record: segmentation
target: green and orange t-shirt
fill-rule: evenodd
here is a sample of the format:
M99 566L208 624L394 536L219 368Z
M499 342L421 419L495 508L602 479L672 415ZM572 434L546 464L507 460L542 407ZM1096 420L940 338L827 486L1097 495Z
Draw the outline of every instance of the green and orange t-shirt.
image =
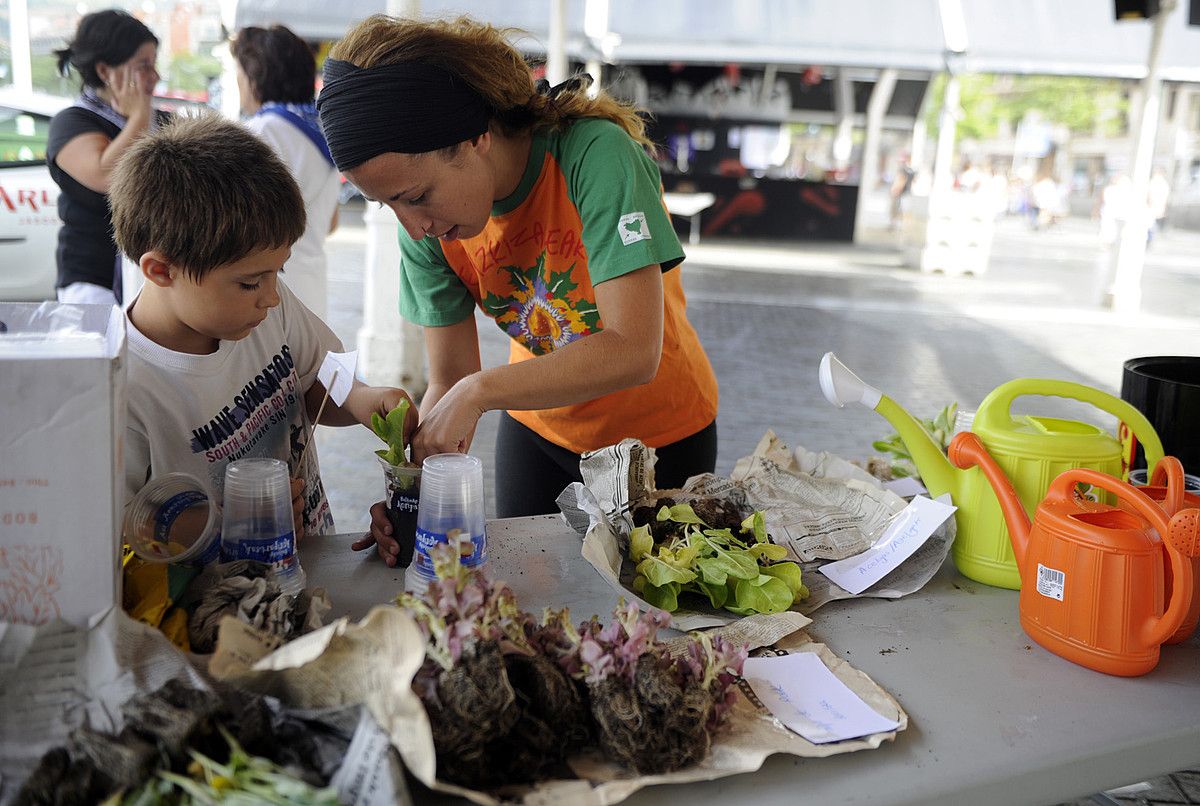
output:
M618 125L603 119L580 119L559 131L535 133L527 168L515 192L494 204L487 227L475 237L445 243L431 237L414 242L400 231L402 258L399 307L405 319L426 326L449 326L471 316L476 305L511 337L510 364L548 353L603 329L593 286L652 264L663 266L664 334L660 366L653 381L581 403L552 409L509 412L511 416L550 441L579 454L635 436L651 447L662 447L699 432L716 418L718 398L716 378L688 318L678 269L684 254L661 198L661 178L654 162Z

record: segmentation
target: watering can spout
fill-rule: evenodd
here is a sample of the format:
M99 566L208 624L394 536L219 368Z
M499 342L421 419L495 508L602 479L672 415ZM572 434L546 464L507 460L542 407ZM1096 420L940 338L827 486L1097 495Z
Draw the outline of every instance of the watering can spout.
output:
M987 450L977 435L969 432L962 432L955 435L948 448L949 463L962 470L978 466L990 483L1004 515L1019 568L1023 565L1029 541L1031 522L1011 482Z
M964 474L953 467L938 445L918 421L889 397L863 381L829 351L822 358L819 371L819 379L822 392L829 402L840 408L850 403L858 403L882 415L898 432L914 462L925 486L934 497L947 493L957 500Z

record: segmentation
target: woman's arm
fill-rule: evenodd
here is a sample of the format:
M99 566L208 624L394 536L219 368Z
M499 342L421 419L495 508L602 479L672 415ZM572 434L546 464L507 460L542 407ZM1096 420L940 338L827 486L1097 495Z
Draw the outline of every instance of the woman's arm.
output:
M603 330L534 359L466 374L452 373L441 379L436 399L429 401L434 389L434 377L422 409L421 423L414 438L414 450L421 458L432 453L459 450L484 412L499 409L526 410L552 408L587 401L615 391L649 382L656 375L661 355L663 332L663 287L660 267L655 263L595 286L595 293Z
M148 130L153 113L149 96L142 91L135 71L125 66L114 71L111 88L116 106L127 114L126 126L112 139L99 132L81 134L68 141L59 151L55 160L61 169L81 184L98 193L107 194L110 175L118 160L133 143Z

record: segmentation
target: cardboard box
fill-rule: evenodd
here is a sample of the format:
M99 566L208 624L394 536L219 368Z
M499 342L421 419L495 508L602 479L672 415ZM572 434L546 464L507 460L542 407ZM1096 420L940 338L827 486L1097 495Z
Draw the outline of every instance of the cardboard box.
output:
M0 303L0 621L39 624L59 618L84 626L95 616L120 602L120 526L123 504L123 472L120 449L125 419L125 317L116 306Z

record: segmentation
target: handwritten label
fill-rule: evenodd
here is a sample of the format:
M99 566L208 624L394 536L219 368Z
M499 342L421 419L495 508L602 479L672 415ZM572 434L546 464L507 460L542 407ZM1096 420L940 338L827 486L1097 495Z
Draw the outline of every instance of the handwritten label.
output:
M344 403L353 387L357 362L358 350L343 353L327 352L326 356L318 370L318 379L328 391L330 397L336 405L340 406Z
M899 722L880 715L835 676L815 653L799 653L782 656L750 658L744 662L743 676L762 703L788 728L816 745L891 731L899 727Z
M906 508L898 514L874 546L858 555L820 566L818 570L836 584L853 594L859 594L880 580L915 552L955 511L956 507L946 502L920 496L913 499Z

